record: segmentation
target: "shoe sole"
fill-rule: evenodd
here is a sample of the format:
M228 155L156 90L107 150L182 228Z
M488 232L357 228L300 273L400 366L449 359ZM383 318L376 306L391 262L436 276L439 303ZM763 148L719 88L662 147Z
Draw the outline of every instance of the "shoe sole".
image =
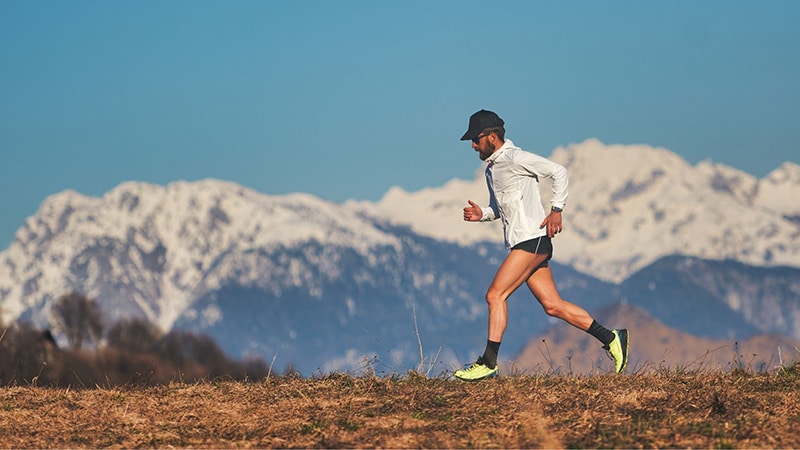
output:
M627 329L618 330L621 340L621 347L623 355L623 363L618 373L624 373L627 366L628 361L629 347L629 342L630 334ZM624 335L624 339L622 339L622 335Z
M484 380L491 378L494 378L498 376L498 371L480 378L468 379L459 377L454 375L455 378L461 381L466 382L476 382Z

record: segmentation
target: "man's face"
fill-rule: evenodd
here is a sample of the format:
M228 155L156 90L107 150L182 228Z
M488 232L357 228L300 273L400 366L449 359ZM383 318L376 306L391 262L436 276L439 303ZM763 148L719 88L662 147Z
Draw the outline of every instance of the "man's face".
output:
M483 133L478 136L472 140L472 148L478 152L481 160L484 161L496 150L494 144L490 141L489 134L483 134Z

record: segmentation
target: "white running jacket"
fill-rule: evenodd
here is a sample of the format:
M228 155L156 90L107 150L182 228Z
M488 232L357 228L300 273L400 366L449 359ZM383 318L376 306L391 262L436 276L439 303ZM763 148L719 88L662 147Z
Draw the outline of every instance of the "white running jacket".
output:
M481 221L489 221L501 218L503 222L506 247L510 249L518 243L546 235L547 231L539 226L548 213L542 208L538 177L552 178L553 182L553 194L550 205L564 209L568 194L568 177L566 168L543 157L516 147L511 140L506 139L503 146L486 159L487 166L485 172L490 198L488 207L482 207L483 215Z

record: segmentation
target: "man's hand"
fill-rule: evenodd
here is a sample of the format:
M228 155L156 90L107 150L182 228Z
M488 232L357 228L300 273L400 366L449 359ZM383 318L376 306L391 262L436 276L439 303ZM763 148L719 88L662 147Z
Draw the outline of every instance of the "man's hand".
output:
M551 211L550 213L544 220L540 225L540 228L547 228L547 233L548 237L552 238L558 233L562 231L562 216L561 212Z
M470 200L468 200L469 206L463 209L464 213L463 218L464 216L464 221L468 221L472 222L481 220L483 216L483 212L481 208L477 204Z

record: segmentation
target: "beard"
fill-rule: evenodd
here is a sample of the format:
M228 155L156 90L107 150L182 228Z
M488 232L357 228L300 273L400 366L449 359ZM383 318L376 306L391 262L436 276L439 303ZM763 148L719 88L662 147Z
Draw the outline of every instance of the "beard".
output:
M484 161L493 154L496 149L494 147L491 143L487 141L484 146L482 145L477 147L476 151L478 151L480 160Z

